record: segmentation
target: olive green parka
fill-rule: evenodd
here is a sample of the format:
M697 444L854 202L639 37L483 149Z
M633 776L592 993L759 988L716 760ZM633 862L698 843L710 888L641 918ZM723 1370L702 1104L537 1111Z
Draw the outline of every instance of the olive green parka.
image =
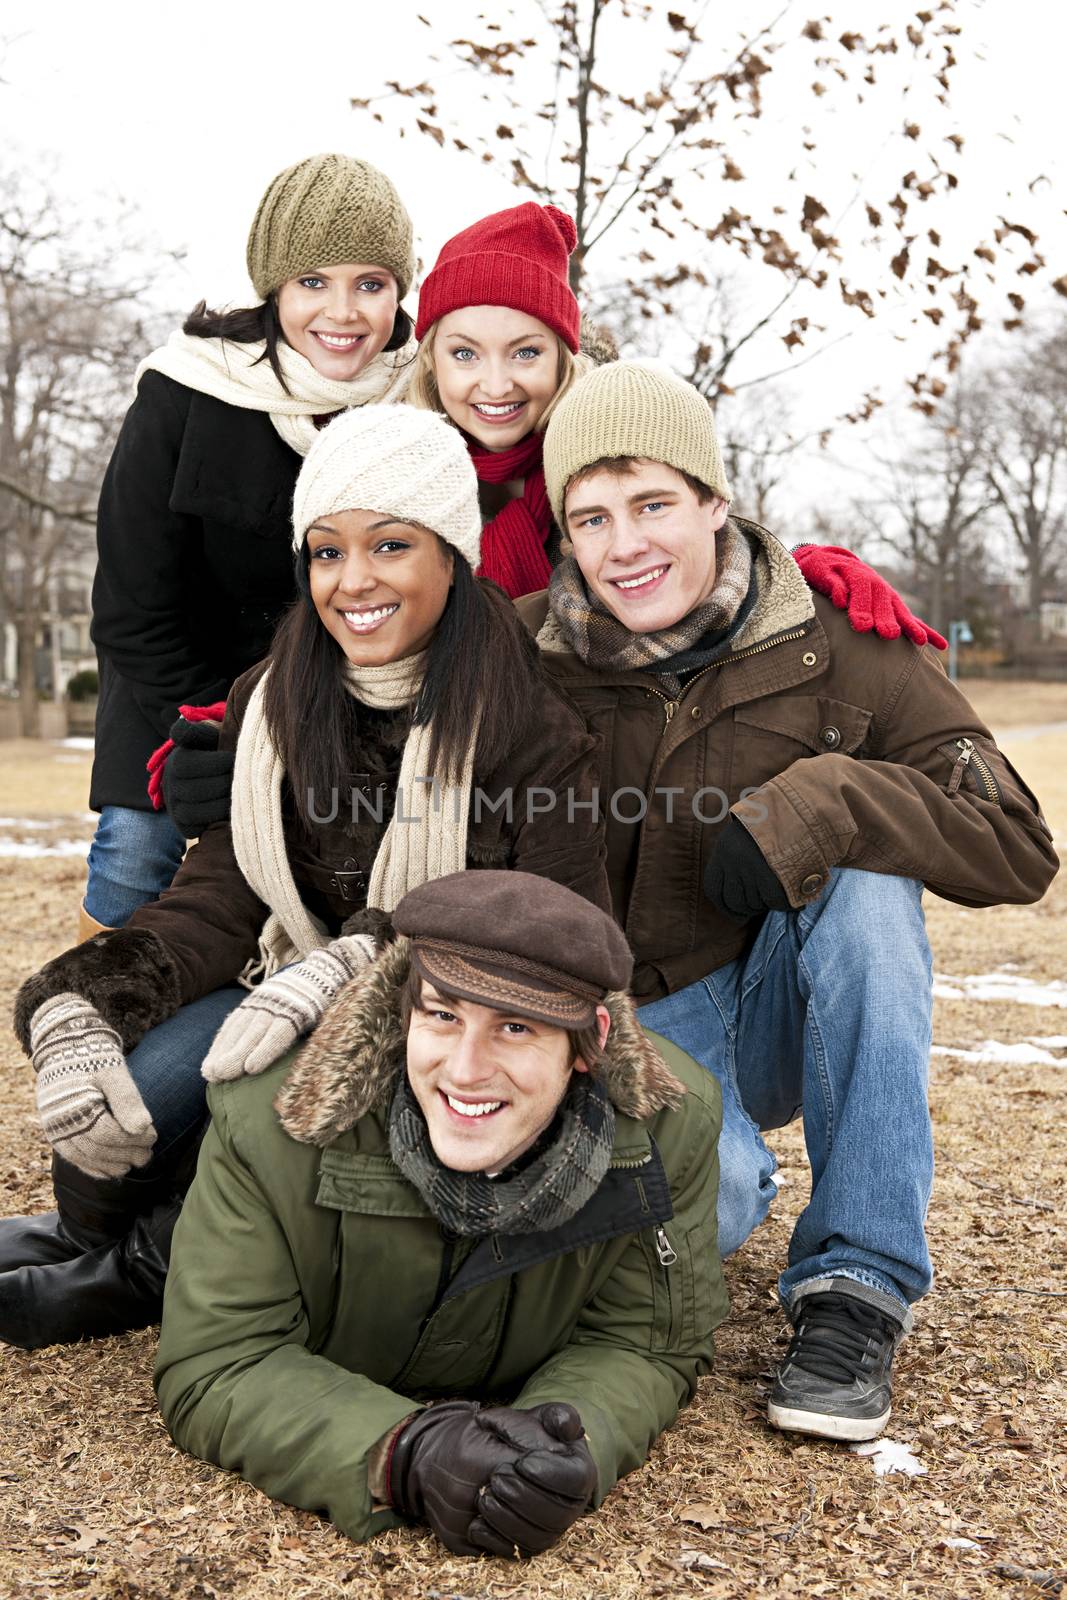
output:
M714 1331L728 1308L715 1236L721 1099L716 1081L668 1042L640 1030L627 997L609 997L614 1023L601 1073L617 1114L611 1166L597 1193L568 1224L542 1234L459 1239L445 1231L389 1156L388 1107L405 1056L399 997L409 961L402 939L345 990L307 1045L263 1075L210 1087L212 1122L174 1240L156 1374L159 1404L175 1442L196 1456L234 1471L274 1498L324 1514L359 1541L401 1519L371 1504L368 1453L418 1402L461 1395L528 1408L549 1400L570 1402L581 1415L598 1471L597 1505L621 1475L639 1465L711 1364Z

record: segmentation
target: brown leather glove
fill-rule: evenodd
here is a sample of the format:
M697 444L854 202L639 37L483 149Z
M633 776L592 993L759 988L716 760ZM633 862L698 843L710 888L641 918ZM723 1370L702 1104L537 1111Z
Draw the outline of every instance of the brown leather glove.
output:
M559 1405L525 1410L505 1407L480 1407L476 1402L450 1401L431 1406L418 1413L398 1435L389 1461L387 1489L391 1506L405 1516L428 1523L446 1547L456 1554L478 1555L490 1547L471 1541L471 1526L482 1508L482 1490L497 1469L512 1466L522 1456L572 1449L542 1423L542 1412L558 1413ZM513 1544L508 1544L506 1554L514 1555Z
M543 1428L565 1448L535 1449L493 1472L479 1501L479 1512L468 1532L474 1545L502 1557L530 1556L548 1550L588 1508L598 1482L596 1466L586 1443L579 1413L563 1402L537 1407Z

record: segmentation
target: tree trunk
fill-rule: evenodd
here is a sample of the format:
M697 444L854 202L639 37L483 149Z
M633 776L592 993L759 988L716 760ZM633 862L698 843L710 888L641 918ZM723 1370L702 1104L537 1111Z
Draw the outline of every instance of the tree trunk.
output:
M20 728L22 737L31 738L39 737L40 729L39 705L35 675L35 658L38 635L37 618L20 611L17 620L18 677Z

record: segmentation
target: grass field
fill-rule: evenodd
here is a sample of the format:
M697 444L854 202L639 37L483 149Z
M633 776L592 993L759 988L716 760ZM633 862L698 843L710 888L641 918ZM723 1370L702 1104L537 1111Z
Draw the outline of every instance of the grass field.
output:
M1040 906L969 911L926 897L936 968L959 998L937 999L930 1094L939 1167L928 1226L938 1278L899 1357L891 1439L909 1448L923 1474L877 1476L871 1462L842 1448L770 1432L762 1419L766 1382L787 1341L773 1286L806 1188L806 1163L798 1128L773 1137L786 1181L770 1218L727 1268L734 1313L719 1335L717 1363L693 1405L596 1515L580 1522L556 1551L525 1566L448 1558L429 1535L403 1530L358 1548L316 1517L273 1504L237 1480L177 1453L156 1414L150 1382L155 1332L31 1354L0 1347L0 1597L82 1596L90 1600L309 1600L340 1595L382 1600L566 1600L663 1596L1022 1597L1059 1593L1067 1575L1065 1418L1067 1414L1067 1176L1064 1138L1067 1055L1067 890L1059 880ZM0 838L25 852L0 856L0 1005L7 1007L20 980L70 941L85 871L79 856L24 854L88 839L86 752L27 743L0 746ZM1061 850L1067 841L1067 689L1060 685L967 683L966 689L1044 805ZM29 1069L7 1030L0 1041L0 1194L5 1212L49 1206L48 1159L33 1116ZM1011 998L981 999L983 985L956 981L999 972Z

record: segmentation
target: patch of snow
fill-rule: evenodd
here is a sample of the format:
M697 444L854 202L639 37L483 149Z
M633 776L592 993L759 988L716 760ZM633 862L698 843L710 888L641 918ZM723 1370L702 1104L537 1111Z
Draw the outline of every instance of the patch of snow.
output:
M0 839L0 857L11 857L25 859L56 857L86 856L90 847L89 841L65 839L49 845L38 844L9 839Z
M1062 1050L1067 1049L1067 1035L1052 1035L1050 1036L1031 1036L1027 1038L1029 1043L1045 1047L1049 1049Z
M42 818L31 818L0 816L0 828L23 830L44 830L79 822L95 822L95 815L92 811L67 814L56 814Z
M880 1439L851 1444L848 1448L857 1455L870 1457L876 1475L881 1477L891 1473L900 1473L906 1475L924 1475L927 1469L909 1447L897 1441L884 1437Z
M1033 1043L1004 1044L994 1040L988 1040L975 1049L935 1046L931 1048L931 1054L951 1057L972 1062L998 1062L1003 1064L1026 1065L1038 1064L1055 1066L1067 1064L1047 1050L1039 1048Z
M1009 965L993 972L960 977L938 973L934 974L933 991L935 998L998 1001L1062 1008L1067 1008L1067 981L1053 979L1043 984L1016 973Z

